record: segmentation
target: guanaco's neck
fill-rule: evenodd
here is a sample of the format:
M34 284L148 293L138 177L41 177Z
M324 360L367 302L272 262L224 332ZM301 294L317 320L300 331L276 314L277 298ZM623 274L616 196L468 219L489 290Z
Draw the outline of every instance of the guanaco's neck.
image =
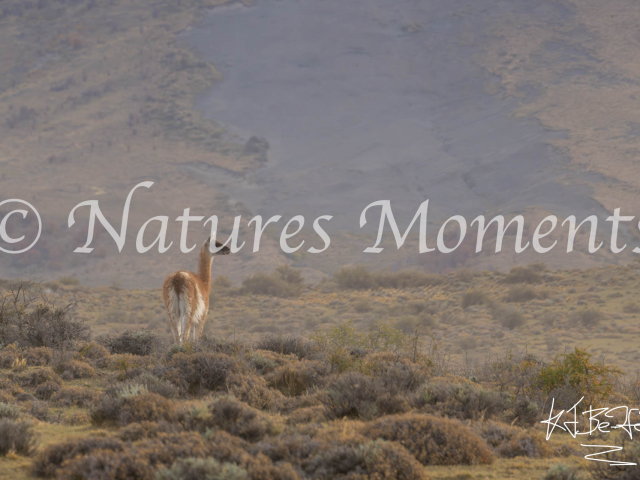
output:
M210 287L211 277L211 270L212 256L208 254L205 249L207 247L203 246L200 253L198 268L198 276L208 289Z

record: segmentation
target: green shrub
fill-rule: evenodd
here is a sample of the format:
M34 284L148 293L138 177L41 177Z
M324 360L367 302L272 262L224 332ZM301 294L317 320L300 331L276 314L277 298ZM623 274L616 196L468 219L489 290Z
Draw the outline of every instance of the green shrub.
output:
M556 398L556 407L567 408L584 396L584 404L598 406L612 394L617 378L624 373L615 366L606 365L602 362L591 362L592 354L581 348L575 347L573 352L565 353L557 355L552 362L542 368L537 379L537 385L543 392ZM565 399L564 406L558 404L558 398L554 393L568 386L572 389L574 398Z
M423 465L468 465L489 464L493 462L493 456L491 451L483 440L468 428L458 421L428 415L414 414L403 414L384 417L364 425L362 433L369 438L377 438L400 443Z

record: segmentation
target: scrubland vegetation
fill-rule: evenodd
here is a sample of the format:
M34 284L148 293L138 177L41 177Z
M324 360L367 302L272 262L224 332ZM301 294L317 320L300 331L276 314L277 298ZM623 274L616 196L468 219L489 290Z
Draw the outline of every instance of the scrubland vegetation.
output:
M582 458L586 453L580 443L602 443L603 434L576 440L564 433L555 433L547 442L541 421L553 397L556 408L570 408L581 396L590 405L635 405L640 398L640 389L633 373L601 360L589 344L581 342L541 354L515 347L478 354L483 337L474 334L483 318L501 332L528 334L532 324L593 332L629 310L625 293L602 296L620 307L621 314L612 313L610 304L551 307L569 278L602 278L601 289L616 279L631 282L636 272L627 266L583 272L549 272L540 265L515 269L506 275L463 271L445 276L426 275L419 272L373 273L362 267L344 267L332 278L310 289L296 270L285 266L270 274L255 274L238 287L219 277L214 286L214 312L227 301L240 306L262 301L259 314L283 323L283 331L243 332L225 336L215 326L196 344L174 345L163 328L115 328L105 332L99 316L87 319L88 290L68 278L47 286L23 282L4 282L0 310L0 476L17 478L182 479L335 479L520 478L570 479L581 478L633 478L621 467L598 469ZM302 331L286 328L282 302L310 301L301 311L317 309L318 297L337 298L349 313ZM638 445L627 440L620 458L637 462ZM449 343L444 334L450 325L466 327ZM580 281L570 284L576 298L584 298ZM457 322L475 310L483 316ZM525 307L539 306L535 316ZM535 295L520 294L531 287ZM133 293L116 290L123 297Z

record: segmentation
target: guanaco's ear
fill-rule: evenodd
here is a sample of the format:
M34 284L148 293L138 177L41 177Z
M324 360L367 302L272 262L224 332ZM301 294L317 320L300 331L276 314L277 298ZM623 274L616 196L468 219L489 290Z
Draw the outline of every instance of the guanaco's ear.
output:
M211 237L210 235L205 242L205 245L208 246L210 245Z

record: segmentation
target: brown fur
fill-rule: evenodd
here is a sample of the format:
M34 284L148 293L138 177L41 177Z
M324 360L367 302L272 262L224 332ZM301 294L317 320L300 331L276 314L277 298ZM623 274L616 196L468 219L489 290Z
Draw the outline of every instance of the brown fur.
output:
M209 307L209 297L211 286L211 266L213 255L227 255L231 251L226 247L214 254L210 252L210 237L203 245L200 252L197 274L185 271L178 271L168 276L163 285L163 294L164 302L168 312L169 320L175 341L182 344L188 340L190 334L193 340L199 339L202 333ZM216 241L217 247L222 247L220 243ZM184 329L182 320L183 315L185 320Z

